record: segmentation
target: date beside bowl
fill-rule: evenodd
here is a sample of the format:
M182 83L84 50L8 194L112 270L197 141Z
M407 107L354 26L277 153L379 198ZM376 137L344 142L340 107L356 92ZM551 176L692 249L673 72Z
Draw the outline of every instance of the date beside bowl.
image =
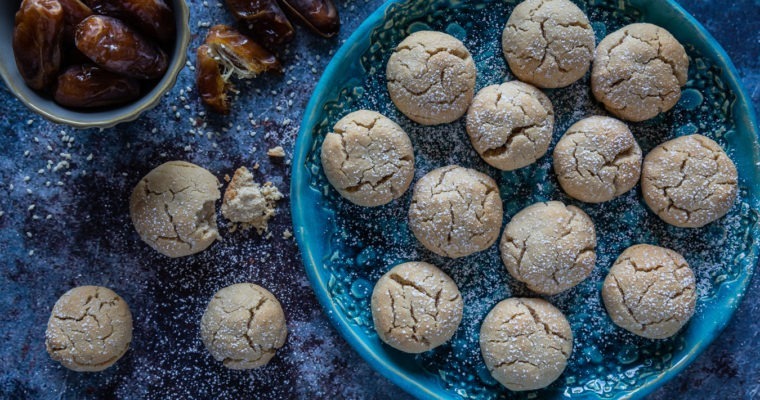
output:
M84 0L16 0L0 3L0 53L7 56L0 58L0 74L11 92L29 108L49 120L79 128L99 127L104 128L135 119L143 112L155 106L163 94L173 87L179 72L185 65L187 48L190 36L188 23L189 11L184 0ZM37 50L24 52L23 48Z

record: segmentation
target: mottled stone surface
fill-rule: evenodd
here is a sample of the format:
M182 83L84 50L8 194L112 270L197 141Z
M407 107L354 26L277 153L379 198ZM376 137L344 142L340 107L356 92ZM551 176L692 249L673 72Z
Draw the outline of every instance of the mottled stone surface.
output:
M382 0L337 2L344 23L339 38L327 41L298 28L296 41L281 53L287 72L281 76L266 76L238 86L240 94L228 119L199 113L204 110L194 91L194 72L186 67L171 94L138 121L104 131L79 131L49 123L27 110L0 83L0 229L0 306L4 311L0 317L0 398L161 398L406 398L410 397L373 371L343 340L324 317L303 270L293 239L281 238L291 227L288 197L279 202L279 214L270 221L271 239L261 238L253 231L231 233L220 217L220 231L224 239L198 255L176 260L167 259L144 245L129 222L128 195L141 176L165 161L181 159L206 167L221 180L241 165L261 164L253 173L258 181L272 181L284 193L288 193L289 163L302 114L315 83L335 50ZM45 324L55 300L72 287L86 284L107 286L123 296L135 316L132 349L112 368L98 375L69 372L46 356L44 344ZM228 371L205 351L199 337L199 320L211 295L221 288L244 280L260 284L277 296L283 304L290 332L287 343L267 367L254 371ZM755 275L744 300L728 327L696 362L654 394L653 399L692 398L754 398L760 396L760 333L760 279ZM758 0L717 3L707 0L690 0L682 2L711 32L732 57L756 110L760 107L760 21L751 17L760 11ZM231 22L229 14L214 1L189 0L193 37L188 54L190 60L208 28L202 23ZM266 150L281 144L287 153L284 160L268 158Z

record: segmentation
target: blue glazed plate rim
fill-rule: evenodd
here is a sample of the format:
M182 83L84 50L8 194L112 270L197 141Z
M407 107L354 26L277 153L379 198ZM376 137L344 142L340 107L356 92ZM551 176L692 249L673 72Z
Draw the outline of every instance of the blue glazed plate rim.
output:
M403 371L393 364L384 356L373 350L354 329L328 293L327 286L319 267L323 262L316 258L310 244L314 237L321 235L321 231L306 232L307 214L313 211L312 197L300 189L307 187L309 172L304 164L313 142L313 130L321 117L322 107L336 89L330 84L340 72L342 61L358 48L367 49L372 31L383 23L387 9L394 4L403 3L410 0L388 0L365 19L335 54L319 81L305 110L295 147L291 175L291 207L295 237L304 263L304 267L317 297L331 322L345 339L372 367L404 390L418 398L446 399L439 392L426 386L407 371ZM752 276L754 268L750 268L742 279L721 285L719 297L724 301L716 302L716 308L711 310L711 315L719 315L719 320L713 320L713 329L693 346L687 354L661 373L647 379L645 383L626 393L626 398L642 398L678 374L694 361L723 330L741 302ZM695 29L699 42L708 44L700 51L722 68L722 76L737 97L732 107L737 125L746 128L753 137L758 137L758 122L747 95L739 80L737 70L725 51L708 31L692 16L674 0L663 0L662 2ZM754 159L760 159L756 146Z

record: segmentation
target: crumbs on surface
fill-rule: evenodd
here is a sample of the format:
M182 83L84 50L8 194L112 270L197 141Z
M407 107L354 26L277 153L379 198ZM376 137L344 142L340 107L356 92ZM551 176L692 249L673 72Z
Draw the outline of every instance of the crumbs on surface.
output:
M222 213L224 217L234 224L231 229L232 233L239 227L245 230L255 228L260 236L268 230L268 222L276 213L277 209L276 202L284 197L282 193L271 182L267 182L262 185L254 181L253 176L246 167L240 167L235 172L225 192L222 207ZM272 236L267 234L266 239Z

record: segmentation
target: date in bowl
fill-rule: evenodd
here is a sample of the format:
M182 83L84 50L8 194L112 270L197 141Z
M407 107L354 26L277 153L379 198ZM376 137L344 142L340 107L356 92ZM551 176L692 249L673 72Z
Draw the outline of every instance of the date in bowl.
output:
M13 44L16 14L22 2L21 0L0 1L0 55L0 74L11 92L30 109L49 120L78 128L105 128L136 119L143 112L156 106L161 99L162 95L174 86L177 76L186 63L186 50L190 41L189 20L189 11L185 0L166 0L167 5L171 7L176 31L172 40L165 40L163 45L167 58L168 64L162 76L150 82L140 82L141 90L139 97L122 105L109 107L83 108L66 107L55 101L52 94L55 83L42 90L35 90L29 87L17 66ZM64 59L67 53L75 50L63 48ZM61 74L67 68L62 65Z

